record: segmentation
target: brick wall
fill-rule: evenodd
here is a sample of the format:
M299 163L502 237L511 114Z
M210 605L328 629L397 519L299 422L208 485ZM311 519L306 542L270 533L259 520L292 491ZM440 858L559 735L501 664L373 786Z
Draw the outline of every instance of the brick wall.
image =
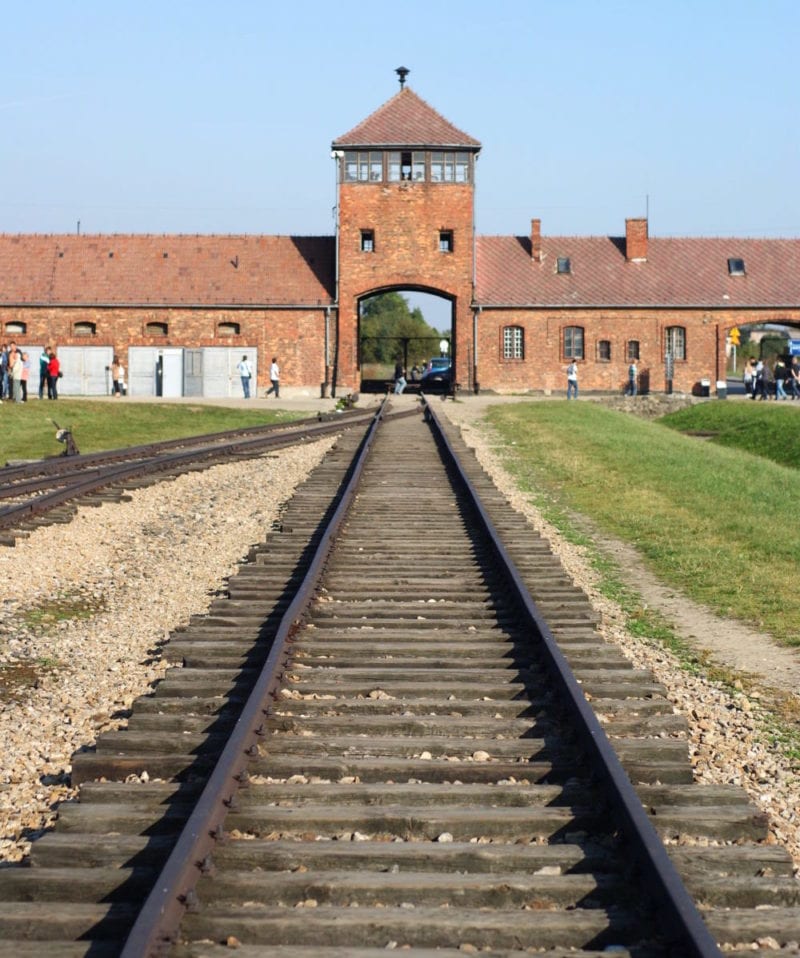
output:
M318 392L325 377L324 352L325 309L262 310L258 309L213 309L89 307L67 308L54 306L37 308L0 308L0 339L5 342L13 340L21 345L84 346L111 346L124 364L129 366L127 352L130 346L207 347L211 346L257 348L259 357L258 386L268 386L269 361L273 355L279 357L282 385L302 387ZM75 323L95 323L95 335L75 335ZM167 324L167 335L148 335L147 323ZM235 335L220 334L219 325L236 323L240 332ZM26 334L6 333L7 324L24 323ZM335 333L335 316L330 323L331 332Z
M468 357L471 353L471 318L473 243L473 188L469 184L401 182L373 184L369 183L341 184L339 195L339 276L340 327L339 382L355 386L358 381L357 359L358 301L368 294L393 289L415 289L447 296L453 301L455 340L453 349L458 380L466 376ZM364 252L361 248L361 230L371 230L374 235L374 252ZM440 252L440 231L449 231L453 238L453 252Z
M482 389L505 393L524 391L564 391L566 387L566 367L569 361L563 354L563 333L566 326L581 326L584 331L584 359L578 362L581 390L621 393L627 380L627 344L631 339L639 342L638 374L648 376L651 391L662 392L666 389L665 369L666 329L671 326L683 327L686 335L686 359L674 363L673 390L692 393L703 379L709 379L713 388L716 381L725 378L725 339L729 328L755 323L800 322L800 310L777 311L641 310L609 311L581 310L498 310L484 309L480 315L478 341L478 380ZM524 360L503 360L503 328L517 325L524 331ZM610 360L599 358L599 344L602 339L610 344Z

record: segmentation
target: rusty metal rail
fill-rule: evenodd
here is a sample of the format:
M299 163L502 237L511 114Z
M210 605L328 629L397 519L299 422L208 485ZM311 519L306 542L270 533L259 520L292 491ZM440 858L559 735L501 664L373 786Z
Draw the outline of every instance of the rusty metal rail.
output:
M269 656L206 786L127 939L120 958L138 958L163 955L175 940L182 915L195 899L195 888L218 841L223 835L224 822L228 812L235 803L238 789L247 783L247 765L264 733L264 726L285 671L288 657L288 644L315 593L327 558L358 488L362 470L385 408L382 404L360 446L335 510L317 546L308 568L279 624Z
M343 429L368 423L374 413L358 413L323 421L304 421L292 427L276 429L268 426L262 430L244 429L132 448L69 458L51 475L19 480L0 486L0 498L24 498L0 509L0 530L11 529L26 519L45 515L50 511L83 496L144 477L152 477L193 467L202 461L210 464L237 457L254 455L339 432ZM0 482L7 477L0 471Z

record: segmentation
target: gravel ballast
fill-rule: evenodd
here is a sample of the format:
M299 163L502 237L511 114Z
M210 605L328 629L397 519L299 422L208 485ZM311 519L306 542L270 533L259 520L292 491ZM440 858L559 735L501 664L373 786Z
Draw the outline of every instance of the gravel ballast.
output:
M214 593L235 570L252 545L264 541L282 505L336 440L325 439L251 461L222 465L130 492L133 501L82 508L70 524L42 527L12 548L0 548L0 595L6 596L0 607L0 741L4 742L0 764L0 863L22 860L32 839L53 823L57 803L76 795L69 783L71 754L93 744L100 732L125 725L124 711L166 671L158 649L170 632L207 610Z

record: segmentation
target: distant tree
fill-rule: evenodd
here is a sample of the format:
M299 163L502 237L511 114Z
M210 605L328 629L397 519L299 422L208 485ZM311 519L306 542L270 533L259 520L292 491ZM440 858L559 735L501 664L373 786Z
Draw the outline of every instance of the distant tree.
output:
M362 362L393 363L398 356L404 357L404 340L409 340L409 360L415 362L438 350L436 344L441 337L440 333L426 322L420 307L411 308L405 296L397 292L389 292L369 298L362 303L360 329Z

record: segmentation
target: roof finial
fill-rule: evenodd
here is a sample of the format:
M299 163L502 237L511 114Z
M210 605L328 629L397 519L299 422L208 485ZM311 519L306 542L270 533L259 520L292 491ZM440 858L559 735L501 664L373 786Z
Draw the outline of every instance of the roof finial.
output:
M395 71L399 78L400 85L401 91L404 87L406 77L411 70L402 66L395 69Z

